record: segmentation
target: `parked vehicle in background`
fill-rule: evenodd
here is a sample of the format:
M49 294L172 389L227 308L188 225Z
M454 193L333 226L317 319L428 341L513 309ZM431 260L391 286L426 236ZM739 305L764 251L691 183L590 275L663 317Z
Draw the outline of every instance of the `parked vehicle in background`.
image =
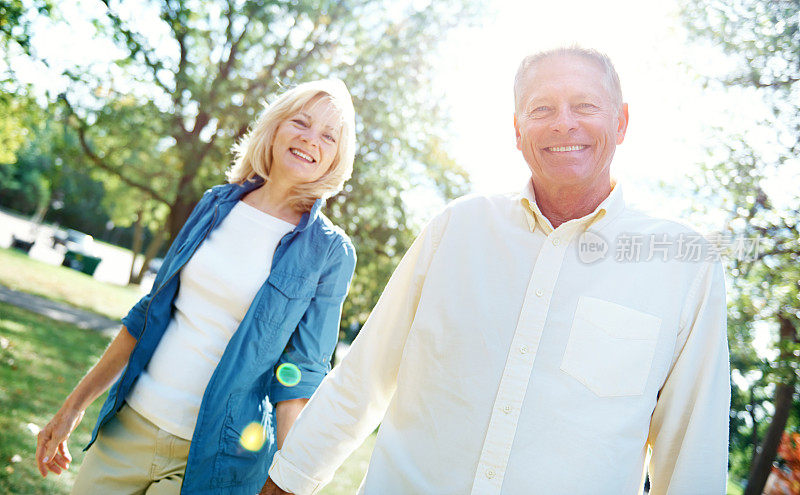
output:
M95 255L93 236L71 229L66 230L58 230L53 234L52 241L54 250L58 244L63 246L65 250L62 265L82 272L88 275L92 276L102 259Z
M56 230L52 237L52 246L54 249L59 245L63 246L68 251L74 251L92 255L94 251L94 242L92 236L76 230L70 229L65 230Z

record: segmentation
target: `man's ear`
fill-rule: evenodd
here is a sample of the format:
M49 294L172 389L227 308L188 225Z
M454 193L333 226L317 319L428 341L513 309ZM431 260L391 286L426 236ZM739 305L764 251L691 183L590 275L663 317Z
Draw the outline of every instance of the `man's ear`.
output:
M619 112L618 119L618 124L616 144L618 145L623 143L627 128L629 119L628 103L623 103L622 107Z
M519 128L519 122L516 113L515 113L513 118L515 131L516 146L518 150L522 150L521 137L520 129Z

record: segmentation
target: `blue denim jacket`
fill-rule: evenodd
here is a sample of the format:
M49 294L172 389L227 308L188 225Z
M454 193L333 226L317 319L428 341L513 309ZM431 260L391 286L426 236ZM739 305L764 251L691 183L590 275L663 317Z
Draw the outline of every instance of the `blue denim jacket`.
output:
M318 200L295 228L281 239L275 251L268 279L259 290L238 328L231 338L205 390L191 444L182 490L182 494L203 494L218 493L251 495L258 492L267 478L267 471L276 450L274 404L285 400L310 397L330 369L330 358L337 341L342 306L355 266L355 252L350 240L319 211L322 202ZM125 370L111 389L99 415L88 449L96 439L98 431L123 407L125 398L152 356L172 316L174 300L179 288L179 272L211 231L218 226L241 197L262 184L257 182L243 185L229 184L214 187L206 192L173 242L156 277L152 290L136 304L122 322L137 341ZM267 440L258 452L247 451L240 444L241 432L252 422L265 424ZM285 362L294 363L301 370L301 381L295 386L284 386L275 377L275 368Z

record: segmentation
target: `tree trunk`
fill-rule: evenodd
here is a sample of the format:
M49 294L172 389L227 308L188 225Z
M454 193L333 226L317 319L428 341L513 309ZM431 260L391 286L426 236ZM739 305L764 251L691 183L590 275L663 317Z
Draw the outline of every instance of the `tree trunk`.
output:
M169 243L173 241L188 218L200 197L195 197L195 189L193 185L193 174L185 172L179 181L174 202L170 206L170 211L166 223Z
M136 260L141 250L143 241L143 234L142 219L143 213L139 209L134 226L132 249L132 258L129 276L129 284L135 283L139 284L135 280L135 270Z
M749 414L751 419L752 425L751 439L752 449L751 463L750 464L751 468L755 465L757 456L759 443L758 428L757 429L758 424L756 419L755 410L756 405L755 396L753 389L751 387L750 394L750 405Z
M175 239L181 228L188 218L196 202L192 200L189 201L178 199L171 207L166 226L169 242Z
M765 435L755 461L752 466L748 482L743 495L758 495L762 494L774 460L792 407L796 380L794 371L786 382L776 385L774 404L775 411L770 424ZM779 315L780 325L780 340L784 342L795 342L797 338L796 331L790 319ZM781 360L786 362L792 357L784 349L781 353Z
M147 271L148 266L153 258L154 258L167 238L167 233L162 230L154 237L148 246L144 254L144 259L139 271L134 278L133 283L140 284Z

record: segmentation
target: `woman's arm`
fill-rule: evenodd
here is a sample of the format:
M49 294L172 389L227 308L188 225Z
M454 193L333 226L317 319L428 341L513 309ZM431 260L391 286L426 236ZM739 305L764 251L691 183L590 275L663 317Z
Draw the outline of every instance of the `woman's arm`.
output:
M309 399L291 399L276 403L276 422L277 436L276 441L278 449L282 448L285 437L301 411ZM285 495L289 493L284 491L268 478L259 495Z
M124 325L96 364L78 384L52 419L40 432L37 437L36 459L40 473L45 478L49 470L59 475L63 469L67 469L72 459L67 446L67 440L81 420L87 407L108 389L128 362L129 357L137 342Z
M277 448L280 449L287 434L299 414L309 399L292 399L276 403L276 421L277 439L276 437Z

